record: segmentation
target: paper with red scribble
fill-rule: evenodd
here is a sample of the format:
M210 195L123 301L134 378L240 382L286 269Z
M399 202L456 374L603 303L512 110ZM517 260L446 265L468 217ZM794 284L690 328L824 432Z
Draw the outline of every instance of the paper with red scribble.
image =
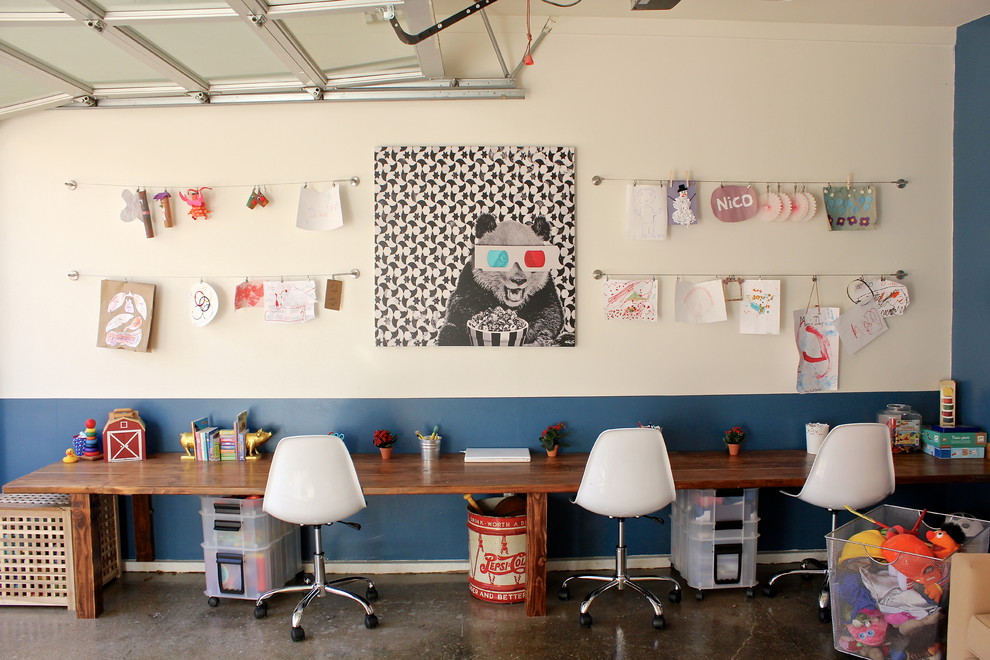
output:
M883 278L878 278L867 282L877 303L881 316L886 317L902 315L905 311L910 302L908 290L906 285Z
M264 305L265 309L264 320L268 322L287 323L301 323L315 318L315 305L317 301L315 281L310 280L300 280L296 281L264 281Z
M675 321L690 323L708 323L726 321L727 317L723 285L721 279L715 279L695 284L680 280L676 282L675 297Z
M839 315L839 307L811 307L806 310L797 310L793 311L795 332L799 360L798 365L796 391L801 392L836 391L838 387L839 359L839 336L837 326Z
M881 309L875 299L864 305L858 305L843 313L839 318L838 331L845 348L855 354L862 348L887 331L888 327L884 319Z
M632 320L657 321L657 300L658 284L656 280L609 280L604 283L602 288L603 298L603 307L606 320Z
M259 305L264 295L264 282L252 282L246 281L237 285L235 292L235 297L234 302L235 310L250 307L255 307Z

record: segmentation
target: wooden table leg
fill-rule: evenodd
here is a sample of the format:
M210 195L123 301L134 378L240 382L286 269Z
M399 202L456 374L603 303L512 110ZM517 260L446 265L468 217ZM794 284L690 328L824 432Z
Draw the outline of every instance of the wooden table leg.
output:
M102 576L102 560L99 544L97 518L99 502L97 495L83 493L71 494L71 532L73 547L73 563L76 616L81 619L94 619L102 613L103 607Z
M527 568L525 598L527 616L545 616L547 612L547 585L546 581L547 565L547 506L548 498L546 493L527 493Z
M140 562L151 562L155 560L155 554L151 502L151 496L146 494L134 494L132 499L133 531L134 535L136 560Z

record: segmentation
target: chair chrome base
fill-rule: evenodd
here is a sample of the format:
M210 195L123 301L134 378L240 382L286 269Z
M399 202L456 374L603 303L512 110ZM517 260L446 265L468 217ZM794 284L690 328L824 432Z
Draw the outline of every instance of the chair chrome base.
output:
M312 584L283 586L269 590L258 597L254 613L256 619L264 618L267 614L268 605L267 600L276 594L289 593L306 593L294 608L291 617L291 641L301 641L306 637L300 622L304 611L315 598L331 595L341 596L359 603L365 610L365 628L372 629L378 625L378 620L369 601L377 600L378 594L373 581L364 576L351 576L327 581L320 525L314 525L314 576ZM340 586L353 582L367 582L366 598L337 587Z
M806 558L801 563L799 568L782 571L774 574L762 588L763 595L773 598L776 594L776 582L783 577L791 575L814 576L820 576L824 578L818 594L818 617L820 622L825 623L831 619L830 598L827 563L813 558ZM836 530L837 522L837 514L836 510L830 510L832 517L832 530Z
M673 588L667 596L672 603L681 602L681 586L674 578L656 575L638 576L634 578L627 574L627 551L624 538L624 518L618 518L619 539L616 548L616 573L612 576L586 575L573 575L564 580L558 593L558 598L565 601L570 599L569 583L574 580L588 580L606 582L589 594L582 602L579 609L579 625L586 628L592 626L593 620L588 611L595 598L613 587L623 590L628 587L645 597L654 610L653 627L658 630L663 630L666 624L660 599L650 591L636 583L648 581L663 581L673 583Z

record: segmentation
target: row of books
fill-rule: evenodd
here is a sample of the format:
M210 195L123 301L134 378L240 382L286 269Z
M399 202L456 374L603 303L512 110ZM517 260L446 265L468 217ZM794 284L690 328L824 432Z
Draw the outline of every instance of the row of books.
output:
M196 459L204 461L245 461L247 452L246 441L247 426L246 421L246 411L238 415L233 425L234 429L221 429L215 426L210 426L207 418L200 419L192 422L192 429L194 436L194 450Z

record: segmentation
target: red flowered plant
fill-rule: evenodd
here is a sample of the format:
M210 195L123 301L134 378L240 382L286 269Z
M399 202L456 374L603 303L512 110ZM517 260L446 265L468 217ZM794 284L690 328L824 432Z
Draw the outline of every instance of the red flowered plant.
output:
M551 450L558 445L567 447L569 445L561 440L565 433L565 423L561 422L548 426L542 433L539 439L540 445L547 450Z
M375 446L379 448L387 448L393 446L397 439L397 437L387 430L380 429L374 432L373 441Z
M741 444L745 438L745 432L740 426L735 426L726 431L723 440L726 444Z

